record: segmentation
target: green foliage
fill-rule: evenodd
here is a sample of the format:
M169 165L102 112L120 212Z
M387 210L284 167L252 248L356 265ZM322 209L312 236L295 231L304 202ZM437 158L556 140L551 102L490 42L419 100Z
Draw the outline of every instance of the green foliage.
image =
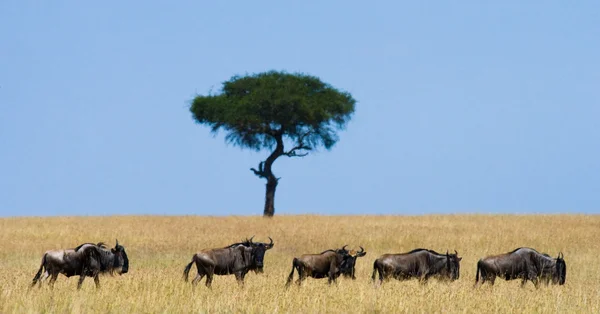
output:
M190 108L196 122L210 127L212 132L226 131L226 141L238 146L255 150L272 149L284 137L296 143L296 148L308 151L320 146L330 149L339 139L335 131L343 129L350 119L355 107L355 101L349 93L340 91L316 77L303 74L290 74L283 72L272 71L248 76L235 76L223 83L221 93L195 97Z

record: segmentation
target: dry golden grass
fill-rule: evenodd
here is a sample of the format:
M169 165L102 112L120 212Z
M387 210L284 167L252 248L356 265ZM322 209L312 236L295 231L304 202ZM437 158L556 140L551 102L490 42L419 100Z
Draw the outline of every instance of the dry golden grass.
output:
M447 215L442 216L281 216L270 219L259 217L162 217L148 216L114 217L11 218L0 219L0 313L18 312L23 313L56 312L64 313L119 312L133 313L242 312L262 313L281 312L323 313L328 312L408 312L412 313L465 312L572 312L600 313L600 216L566 215L547 216ZM76 291L77 278L60 276L53 291L47 287L27 289L39 266L43 252L49 249L73 247L81 243L103 241L113 244L116 237L125 246L130 260L130 271L125 276L101 276L102 289L96 290L91 277L85 280L82 290ZM494 287L473 288L477 260L489 254L502 253L521 246L529 246L555 256L561 249L564 253L568 269L566 285L543 287L536 290L531 283L520 289L518 281L497 280ZM216 276L211 290L206 289L203 282L195 289L182 281L182 271L195 252L203 248L221 247L255 234L257 240L275 239L275 247L267 253L265 260L265 274L248 274L243 290L238 287L233 276ZM462 257L460 279L452 283L441 283L434 280L424 286L414 281L390 281L375 289L370 278L374 259L385 252L402 252L418 247L430 248L441 252L456 249ZM284 288L293 257L306 253L317 253L325 249L339 247L345 244L365 247L367 255L357 261L357 281L340 278L337 285L328 286L326 279L309 279L300 287Z

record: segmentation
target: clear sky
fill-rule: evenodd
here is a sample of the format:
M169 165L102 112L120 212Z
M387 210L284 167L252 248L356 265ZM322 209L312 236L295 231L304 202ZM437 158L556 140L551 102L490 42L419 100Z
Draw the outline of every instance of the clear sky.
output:
M265 183L249 170L268 155L225 145L222 134L215 137L207 129L194 123L187 108L194 95L216 90L233 75L278 70L309 73L353 95L357 99L356 113L333 150L301 158L277 160L273 171L281 178L276 195L276 213L368 214L480 213L600 213L600 1L591 1L420 1L267 1L122 1L118 2L9 0L0 2L0 216L143 214L262 215Z

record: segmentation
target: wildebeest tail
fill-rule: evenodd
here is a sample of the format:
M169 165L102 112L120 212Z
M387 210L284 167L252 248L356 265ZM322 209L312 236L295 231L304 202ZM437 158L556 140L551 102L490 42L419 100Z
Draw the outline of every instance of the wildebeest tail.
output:
M295 271L296 266L298 263L299 262L297 258L294 258L293 260L292 267L291 271L289 275L286 283L286 287L288 287L291 283L293 279L294 269Z
M479 281L479 278L483 262L481 261L483 260L479 260L477 264L476 277L476 285Z
M379 276L379 280L382 284L384 278L383 267L380 262L379 260L375 260L373 264L373 270L372 277L372 281L375 282L376 278L376 274L380 275Z
M183 273L183 277L185 282L188 282L189 273L192 266L194 262L194 258L192 258L192 260L185 268Z
M377 260L375 260L373 264L373 268L372 277L371 277L373 282L375 282L376 278L377 268Z
M40 278L42 273L45 266L46 260L46 254L47 256L46 252L42 258L40 267L37 273L33 279L33 281L31 285L33 287L37 282Z

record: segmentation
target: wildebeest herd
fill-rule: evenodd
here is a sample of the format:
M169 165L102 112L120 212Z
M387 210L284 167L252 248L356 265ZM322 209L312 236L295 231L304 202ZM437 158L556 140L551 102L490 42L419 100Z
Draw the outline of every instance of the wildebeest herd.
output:
M49 286L53 286L59 273L68 277L79 276L77 288L80 289L85 277L93 277L98 289L100 273L125 274L129 269L129 260L124 248L117 240L114 248L107 248L104 243L84 243L72 249L47 251L43 256L40 267L32 282L31 287L49 277ZM566 276L566 264L562 252L555 258L530 248L522 247L507 253L483 258L478 261L475 286L488 282L493 286L496 276L506 280L521 279L521 287L529 280L537 287L540 283L565 285ZM263 273L265 252L275 246L273 241L269 236L269 243L253 242L253 238L221 248L205 249L193 255L191 262L184 268L183 277L187 283L191 267L196 264L197 273L191 284L196 285L206 276L206 287L211 287L214 275L234 275L241 286L248 272ZM385 279L394 278L400 280L415 278L424 283L431 277L452 282L460 278L460 258L458 252L441 254L432 250L419 248L405 253L393 254L385 254L377 258L373 264L372 282L377 283L377 274L380 285ZM363 247L359 250L348 250L346 245L341 248L326 250L318 254L307 254L293 258L291 271L284 286L288 287L292 283L295 271L299 274L296 282L299 286L307 277L316 278L327 278L330 285L341 275L356 280L355 269L357 258L367 255Z

